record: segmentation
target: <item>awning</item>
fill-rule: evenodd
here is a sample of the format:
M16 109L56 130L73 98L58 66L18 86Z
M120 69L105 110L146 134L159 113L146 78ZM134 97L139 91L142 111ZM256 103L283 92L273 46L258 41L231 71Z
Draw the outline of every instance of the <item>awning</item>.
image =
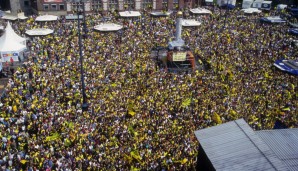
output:
M186 26L185 27L187 26L189 27L200 26L201 24L201 22L191 19L183 19L182 22L182 26Z
M25 32L27 35L34 36L43 36L51 34L55 31L54 30L43 28L38 28L36 29L28 30Z
M43 22L48 21L54 21L58 20L58 16L50 15L41 15L43 16L38 16L35 20L35 21L39 21Z
M102 23L93 27L95 28L93 29L100 31L106 32L111 31L117 31L123 28L123 26L117 24L111 23Z
M141 13L137 11L125 11L123 12L119 12L119 15L122 17L137 17L141 16Z
M193 8L195 9L190 9L190 11L194 14L209 14L213 13L209 10L204 8Z

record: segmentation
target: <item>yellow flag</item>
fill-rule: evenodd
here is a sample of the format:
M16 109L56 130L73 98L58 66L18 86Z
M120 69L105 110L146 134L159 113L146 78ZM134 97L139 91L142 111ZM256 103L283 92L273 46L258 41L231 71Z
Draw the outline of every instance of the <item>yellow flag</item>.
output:
M213 121L218 124L221 124L222 122L222 121L220 117L217 113L214 113L212 117Z

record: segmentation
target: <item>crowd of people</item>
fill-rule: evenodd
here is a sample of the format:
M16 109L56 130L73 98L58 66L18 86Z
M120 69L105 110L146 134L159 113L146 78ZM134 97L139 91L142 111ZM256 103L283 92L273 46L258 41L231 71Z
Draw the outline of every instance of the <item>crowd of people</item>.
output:
M237 9L226 12L214 7L210 16L183 16L195 18L203 22L199 27L183 28L182 37L193 52L197 59L207 66L204 70L198 70L191 73L170 73L156 67L155 57L151 56L151 49L157 46L167 46L168 42L174 39L175 27L175 14L168 17L152 17L146 11L139 19L123 19L112 13L110 22L119 23L127 23L121 32L99 32L92 30L93 26L102 22L102 14L86 15L87 30L82 30L83 37L82 41L84 61L83 65L87 99L89 106L88 111L82 111L82 93L78 39L77 21L68 21L62 18L57 21L40 23L33 20L35 15L24 21L16 21L11 24L18 34L23 35L27 29L42 27L54 29L54 35L29 38L27 60L14 73L1 97L0 110L0 136L1 140L0 163L2 170L165 170L195 170L199 143L195 136L194 131L240 118L244 118L253 129L272 129L277 119L290 128L297 127L298 89L298 77L285 73L273 67L274 61L281 58L297 60L298 50L290 44L295 37L287 33L288 24L266 24L258 22L259 17L271 14L244 15Z

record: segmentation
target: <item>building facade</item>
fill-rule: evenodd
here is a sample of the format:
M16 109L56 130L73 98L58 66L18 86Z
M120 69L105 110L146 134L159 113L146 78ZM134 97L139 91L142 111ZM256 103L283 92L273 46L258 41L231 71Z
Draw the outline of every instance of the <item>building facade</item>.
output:
M85 9L86 13L113 11L138 10L150 9L151 10L171 10L196 7L202 0L87 0L84 4ZM78 9L82 9L83 7L81 3L74 3L69 0L30 0L31 7L33 12L37 14L45 14L64 15L72 13Z

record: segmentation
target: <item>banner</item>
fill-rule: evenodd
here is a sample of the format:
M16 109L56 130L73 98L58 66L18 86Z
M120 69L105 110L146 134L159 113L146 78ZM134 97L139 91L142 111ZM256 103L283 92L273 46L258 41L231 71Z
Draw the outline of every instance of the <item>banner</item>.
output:
M18 56L21 55L17 52L2 52L1 54L1 58L2 62L6 62L6 61L10 62L12 57L13 61L19 61Z
M173 53L173 61L185 61L186 59L186 52L176 52L178 53Z

